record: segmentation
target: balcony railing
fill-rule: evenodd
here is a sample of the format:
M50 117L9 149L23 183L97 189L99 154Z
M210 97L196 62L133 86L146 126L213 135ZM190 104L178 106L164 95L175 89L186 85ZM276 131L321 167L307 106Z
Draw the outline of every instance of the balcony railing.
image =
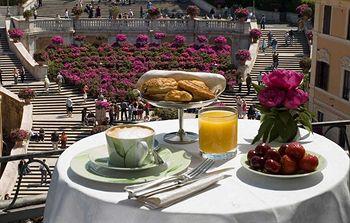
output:
M30 34L50 32L68 32L72 31L79 32L120 32L124 33L131 32L140 32L138 33L148 32L151 30L165 32L169 34L184 33L197 33L201 34L208 33L227 33L248 34L250 29L250 22L241 23L228 20L211 19L209 20L195 20L173 19L145 20L147 19L119 19L113 20L104 18L84 19L72 20L74 19L52 19L52 18L32 20L28 21L13 18L15 27L25 30L26 32Z
M44 205L46 197L45 195L39 195L17 199L19 190L21 183L23 173L27 165L31 163L36 162L43 164L48 172L51 179L51 173L48 166L37 158L45 158L50 157L55 155L59 155L65 150L57 150L55 151L44 152L10 156L0 157L0 163L5 162L10 162L16 160L28 160L28 162L24 165L20 171L20 174L14 198L10 201L0 201L0 222L15 221L22 220L30 218L42 216L44 209ZM350 120L345 120L341 121L337 121L321 122L312 123L314 130L326 137L329 131L335 128L338 128L343 136L344 140L344 144L343 148L348 151L350 147L349 143L349 139L347 135L347 129L350 125ZM342 142L336 142L341 145Z

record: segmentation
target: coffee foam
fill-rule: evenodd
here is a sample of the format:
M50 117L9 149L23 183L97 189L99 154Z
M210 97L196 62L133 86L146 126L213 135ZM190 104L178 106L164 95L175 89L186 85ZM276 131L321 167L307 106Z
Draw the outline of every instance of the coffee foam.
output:
M142 127L136 126L132 126L134 127L125 127L115 128L111 130L108 131L108 135L112 137L123 139L134 139L147 137L153 134L153 131L150 129Z

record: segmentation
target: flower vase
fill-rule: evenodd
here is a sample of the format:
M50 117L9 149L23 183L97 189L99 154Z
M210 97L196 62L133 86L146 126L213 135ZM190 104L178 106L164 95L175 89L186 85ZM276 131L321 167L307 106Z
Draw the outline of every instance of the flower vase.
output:
M15 142L15 147L22 147L23 145L23 140L19 140Z
M26 105L32 104L31 103L31 99L28 98L24 100Z

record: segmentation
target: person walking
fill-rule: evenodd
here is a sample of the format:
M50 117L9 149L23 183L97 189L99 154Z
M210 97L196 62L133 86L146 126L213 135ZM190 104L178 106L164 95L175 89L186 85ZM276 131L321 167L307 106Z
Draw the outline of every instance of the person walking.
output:
M271 47L273 35L271 31L272 30L268 31L267 35L268 41L267 39L268 42L267 44L269 48L270 45Z
M127 111L128 106L127 102L123 101L121 104L121 121L125 121L123 120L127 121L128 120Z
M277 47L278 43L276 38L275 37L272 41L271 45L272 47L272 51L274 54L277 50Z
M260 29L265 29L266 22L266 18L265 15L262 15L261 19L260 20Z
M285 32L284 37L285 42L285 46L288 46L289 40L289 32Z
M132 119L133 121L137 120L138 108L138 103L136 101L133 103L132 114Z
M101 16L101 11L100 6L97 6L96 10L95 11L95 18L100 18Z
M244 119L246 117L247 111L247 104L245 100L243 98L242 107L242 118Z
M265 53L267 46L265 39L264 37L261 42L261 49L264 54L265 54Z
M293 46L294 38L294 32L292 29L289 31L289 35L290 45Z
M14 84L17 84L18 83L18 79L19 73L17 68L14 68L13 70Z
M47 75L45 75L44 82L44 87L47 95L48 93L49 95L49 90L50 82L49 77L48 79Z
M20 73L21 84L22 83L24 83L25 75L25 70L24 66L21 66Z
M38 0L38 4L39 2L38 6L41 7L43 6L42 1L43 0Z
M259 71L259 73L257 77L258 85L261 85L262 79L262 71Z
M69 13L68 9L65 9L64 17L67 19L69 19Z
M2 70L0 66L0 83L2 87L3 83L2 79L3 81L2 76L3 71Z
M58 133L56 132L58 131L54 131L51 135L51 140L53 149L56 150L58 149L58 145L60 138Z
M82 114L81 119L82 125L85 126L85 124L89 124L87 123L86 122L86 117L88 110L86 107L84 107L81 112L81 116Z
M39 131L39 141L44 141L45 137L45 132L43 128L40 128Z
M29 174L31 171L28 165L26 165L26 162L23 158L18 165L18 172L19 176L21 173L23 176Z
M139 102L138 105L137 110L138 120L142 120L143 118L144 106L142 102Z
M147 11L148 10L152 8L152 2L149 0L147 2L146 9L147 7Z
M45 166L43 165L47 162L46 161L44 158L43 161L44 164L41 163L39 166L39 170L41 174L41 184L42 186L45 182L46 185L47 181L47 171Z
M69 96L66 100L66 105L67 117L70 117L68 118L72 117L73 107L73 102L71 98Z
M134 107L132 103L129 103L128 110L128 119L130 122L133 118L133 109Z
M58 74L56 78L58 87L58 92L61 93L61 89L64 79L64 77L62 76L60 72L58 72Z
M252 79L250 75L251 74L247 74L246 80L247 92L248 90L247 95L251 94L250 93L251 86L252 80Z
M66 134L64 130L61 134L60 140L61 142L61 149L66 149L66 146L68 138L67 134Z
M36 9L34 9L33 15L35 20L36 18L37 20L38 14L38 13Z
M254 120L255 118L256 111L255 110L254 105L251 105L248 110L248 119Z
M278 69L279 63L279 54L275 52L274 52L272 57L273 61L272 69Z
M109 125L113 125L114 121L114 107L115 106L111 105L108 112L109 116Z
M210 12L209 13L211 18L214 19L215 17L215 12L214 8L211 8Z
M119 104L118 103L114 103L114 118L117 122L119 120L120 108Z
M242 78L239 74L239 76L237 76L237 84L239 88L238 92L241 92L242 82Z
M150 119L149 115L150 109L150 105L147 101L144 107L145 113L145 115L144 120L147 121L151 120Z
M240 96L237 96L237 98L236 102L237 106L238 118L240 118L241 120L242 116L242 112L243 114L242 108L242 104L243 102Z

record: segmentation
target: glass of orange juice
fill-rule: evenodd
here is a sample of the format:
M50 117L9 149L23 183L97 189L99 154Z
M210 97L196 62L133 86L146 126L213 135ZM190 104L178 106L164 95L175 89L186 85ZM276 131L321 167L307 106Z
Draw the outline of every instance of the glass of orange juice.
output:
M199 110L199 145L201 153L204 158L216 159L230 159L236 155L237 142L238 120L238 115L236 109L228 107L210 107Z

